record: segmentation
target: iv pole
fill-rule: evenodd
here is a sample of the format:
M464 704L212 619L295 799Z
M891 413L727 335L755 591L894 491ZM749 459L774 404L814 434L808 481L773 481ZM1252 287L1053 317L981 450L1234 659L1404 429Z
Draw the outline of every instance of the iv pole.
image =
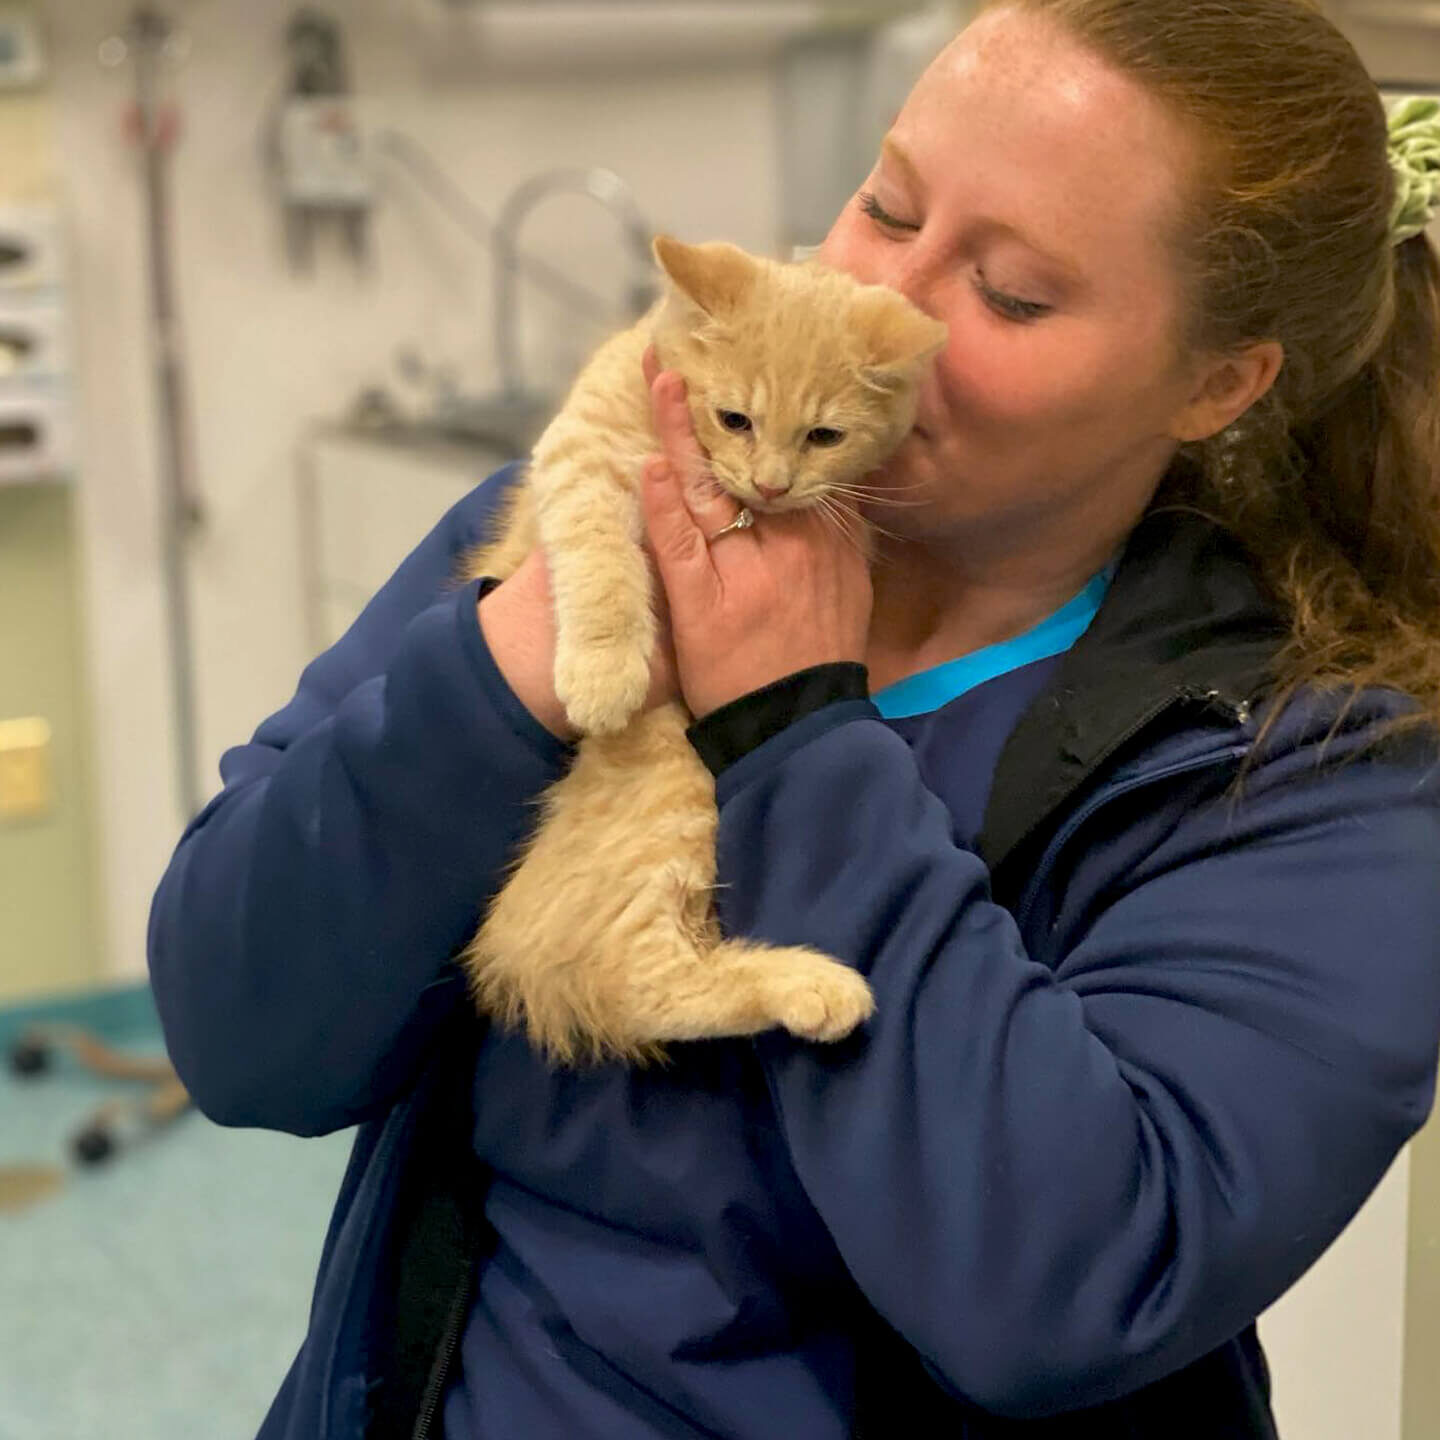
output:
M133 61L134 101L130 119L141 154L154 375L158 408L158 441L161 487L161 545L171 669L178 798L187 822L201 809L198 769L192 628L186 568L187 542L203 521L203 509L191 469L184 376L173 275L170 228L169 156L178 134L178 112L162 102L161 66L177 52L176 38L169 20L157 11L143 5L135 10L124 32L101 46L102 63L118 65L128 58Z

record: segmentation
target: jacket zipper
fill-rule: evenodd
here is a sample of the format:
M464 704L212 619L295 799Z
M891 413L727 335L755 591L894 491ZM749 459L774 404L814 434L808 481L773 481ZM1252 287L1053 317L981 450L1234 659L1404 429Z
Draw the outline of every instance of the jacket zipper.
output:
M432 1427L458 1349L468 1316L473 1287L474 1265L473 1259L467 1266L465 1278L459 1288L447 1317L441 1343L422 1398L412 1440L433 1440Z
M1174 763L1159 770L1136 776L1128 781L1100 790L1073 813L1047 846L1033 872L1016 913L1016 923L1022 934L1026 932L1030 916L1045 879L1063 847L1071 841L1078 830L1098 812L1112 802L1153 784L1160 784L1178 777L1221 765L1244 757L1250 747L1248 742L1237 742L1205 755ZM1135 733L1162 712L1157 709L1130 733Z

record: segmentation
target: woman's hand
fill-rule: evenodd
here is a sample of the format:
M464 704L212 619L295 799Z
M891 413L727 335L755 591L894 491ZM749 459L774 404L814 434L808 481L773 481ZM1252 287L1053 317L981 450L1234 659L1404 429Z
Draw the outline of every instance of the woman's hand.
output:
M655 374L653 358L647 354L654 422L664 453L646 463L642 481L642 502L650 546L666 596L680 690L692 714L700 718L747 693L811 666L834 661L864 661L873 597L858 521L847 532L820 508L757 516L754 527L722 536L711 546L706 539L735 519L739 508L734 498L686 484L684 476L698 474L705 461L693 434L683 379L671 372Z
M540 724L562 740L573 742L580 737L555 693L555 619L548 570L542 550L535 548L512 575L482 598L478 607L479 624L493 658L510 688ZM651 659L651 687L644 706L646 710L679 696L673 652L662 610L659 642Z

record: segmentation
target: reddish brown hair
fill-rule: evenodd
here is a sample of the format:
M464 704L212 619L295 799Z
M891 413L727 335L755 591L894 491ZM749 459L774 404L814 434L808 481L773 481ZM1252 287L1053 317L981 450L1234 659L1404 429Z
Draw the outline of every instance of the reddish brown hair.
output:
M1246 543L1293 617L1293 637L1278 662L1281 688L1393 686L1419 701L1414 721L1440 724L1440 263L1424 235L1395 248L1388 237L1393 191L1384 111L1375 85L1351 45L1309 0L996 0L996 7L1049 16L1084 46L1140 83L1189 126L1201 156L1183 225L1188 324L1183 344L1222 353L1262 339L1282 342L1287 360L1272 393L1219 437L1182 453L1163 492L1215 515Z

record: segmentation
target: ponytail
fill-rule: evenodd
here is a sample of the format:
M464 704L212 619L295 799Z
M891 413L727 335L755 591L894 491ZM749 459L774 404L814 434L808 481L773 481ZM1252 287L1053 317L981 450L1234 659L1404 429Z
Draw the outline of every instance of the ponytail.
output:
M997 0L1003 6L1048 16L1115 68L1141 83L1188 126L1200 153L1177 258L1188 305L1182 345L1196 353L1226 353L1260 340L1279 340L1287 358L1272 392L1218 438L1184 448L1159 496L1196 506L1219 519L1247 546L1292 618L1291 638L1276 662L1280 697L1304 685L1354 692L1371 685L1401 690L1418 702L1404 725L1440 725L1440 261L1423 231L1395 245L1395 215L1419 226L1440 182L1440 139L1423 104L1397 113L1394 137L1373 81L1349 42L1309 0ZM1397 140L1411 147L1425 206L1412 206L1409 181L1399 186L1390 160Z
M1440 723L1440 259L1423 233L1395 248L1395 315L1376 353L1328 406L1295 433L1298 480L1280 523L1291 528L1288 544L1278 535L1263 556L1295 616L1292 638L1281 658L1281 677L1288 689L1303 684L1357 689L1378 684L1403 691L1420 703L1409 723Z

